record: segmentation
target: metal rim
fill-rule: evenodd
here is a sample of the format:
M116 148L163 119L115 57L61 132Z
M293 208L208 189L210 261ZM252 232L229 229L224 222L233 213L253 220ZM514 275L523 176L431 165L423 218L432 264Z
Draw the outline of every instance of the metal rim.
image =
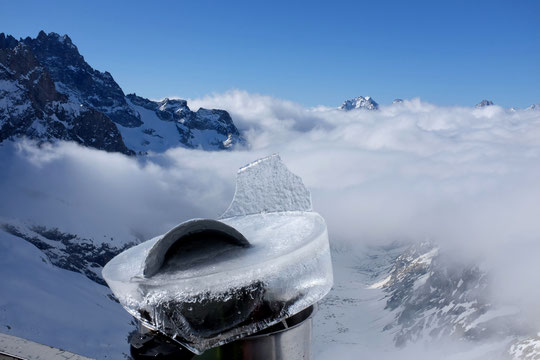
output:
M308 320L313 317L316 311L315 305L312 305L307 308L284 320L285 322L299 315L300 319L296 321L291 325L287 324L287 327L267 333L261 334L256 333L239 339L240 341L245 340L255 339L264 337L271 336L296 328L304 324ZM279 325L280 323L274 324ZM265 331L266 329L260 330Z

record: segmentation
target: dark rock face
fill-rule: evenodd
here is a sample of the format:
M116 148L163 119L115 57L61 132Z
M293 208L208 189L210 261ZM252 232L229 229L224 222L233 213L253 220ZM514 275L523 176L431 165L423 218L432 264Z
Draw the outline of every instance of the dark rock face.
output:
M0 49L4 49L8 48L9 49L13 49L18 43L18 42L13 36L9 35L6 36L4 33L0 33Z
M114 151L130 154L134 153L125 146L118 130L109 118L95 110L69 101L67 96L58 92L48 70L38 61L29 47L20 42L14 43L14 38L0 34L0 43L0 63L0 141L23 136L40 141L50 141L54 139L73 141L83 145L110 151Z
M61 36L55 33L45 34L42 30L36 39L28 37L22 41L33 51L38 60L49 72L59 92L68 95L71 101L79 103L95 109L105 114L116 123L128 127L140 126L141 122L139 115L130 108L126 102L123 91L108 72L103 73L90 67L71 40L67 35Z
M85 139L84 145L95 148L104 150L110 152L120 152L130 155L134 155L133 151L127 148L123 142L121 135L118 129L108 117L102 113L93 109L89 109L89 111L82 113L74 124L72 131L77 138Z

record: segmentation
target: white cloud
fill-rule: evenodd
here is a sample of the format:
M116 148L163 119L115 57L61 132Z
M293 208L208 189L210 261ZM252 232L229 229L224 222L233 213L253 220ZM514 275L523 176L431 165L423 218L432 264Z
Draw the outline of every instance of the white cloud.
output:
M218 217L226 208L234 191L234 177L237 168L257 158L278 152L290 169L301 176L312 192L315 209L323 214L328 222L331 240L366 243L400 239L433 239L449 249L480 258L495 271L504 300L519 301L532 305L540 300L536 277L540 270L537 258L540 248L540 165L540 111L511 111L495 106L480 109L460 107L440 107L414 99L373 112L360 110L348 112L326 107L306 108L292 102L241 91L231 91L188 101L190 106L228 109L239 128L244 131L251 145L250 149L230 152L205 152L178 148L146 159L135 159L116 154L109 154L64 143L39 149L28 143L22 143L16 148L4 144L0 150L0 162L8 165L2 176L0 215L32 219L38 222L68 226L68 231L110 234L120 237L133 234L146 238L165 231L174 224L191 217Z

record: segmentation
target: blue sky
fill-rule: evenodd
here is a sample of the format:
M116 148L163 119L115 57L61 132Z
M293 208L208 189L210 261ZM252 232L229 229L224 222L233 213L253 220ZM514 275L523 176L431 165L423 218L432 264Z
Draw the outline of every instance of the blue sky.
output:
M69 35L90 64L97 69L110 72L125 91L152 98L171 96L192 98L233 89L240 89L287 99L309 106L321 104L335 106L354 96L371 95L380 103L389 103L395 98L417 97L441 105L473 105L485 97L501 105L525 107L532 103L540 103L540 0L490 1L285 1L54 1L0 0L0 31L19 37L36 36L40 29Z

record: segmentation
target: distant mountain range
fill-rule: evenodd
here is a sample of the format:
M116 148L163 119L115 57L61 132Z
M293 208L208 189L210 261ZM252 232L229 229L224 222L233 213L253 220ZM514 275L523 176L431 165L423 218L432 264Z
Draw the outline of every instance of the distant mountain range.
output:
M189 108L186 100L168 99L154 101L132 94L126 96L109 72L100 72L89 65L68 36L41 31L36 38L29 37L17 40L13 36L0 33L0 142L10 139L14 140L24 137L43 142L53 142L57 140L73 141L88 147L131 155L165 151L178 146L206 150L224 150L246 145L246 141L228 113L224 110L199 109L195 112ZM379 104L369 96L360 96L346 101L340 106L340 110L379 110ZM492 101L484 100L475 106L479 108L493 105ZM540 105L535 104L527 108L531 110L539 109ZM395 99L393 104L403 103L402 99Z
M365 110L379 110L379 105L372 97L368 96L360 96L345 101L339 108L341 110L348 111L360 109ZM484 99L479 103L475 105L475 108L483 108L495 105L493 101ZM540 104L533 104L526 108L526 110L540 110ZM402 104L405 100L398 98L393 100L392 104ZM512 107L510 110L518 110Z
M190 110L185 100L166 100L155 102L132 94L127 97L110 73L95 70L85 60L69 37L41 31L36 38L16 39L10 35L0 34L0 141L25 137L42 141L68 140L97 149L128 154L144 154L149 151L161 152L176 146L209 150L231 149L236 145L244 145L245 141L227 111L200 109L195 112Z

